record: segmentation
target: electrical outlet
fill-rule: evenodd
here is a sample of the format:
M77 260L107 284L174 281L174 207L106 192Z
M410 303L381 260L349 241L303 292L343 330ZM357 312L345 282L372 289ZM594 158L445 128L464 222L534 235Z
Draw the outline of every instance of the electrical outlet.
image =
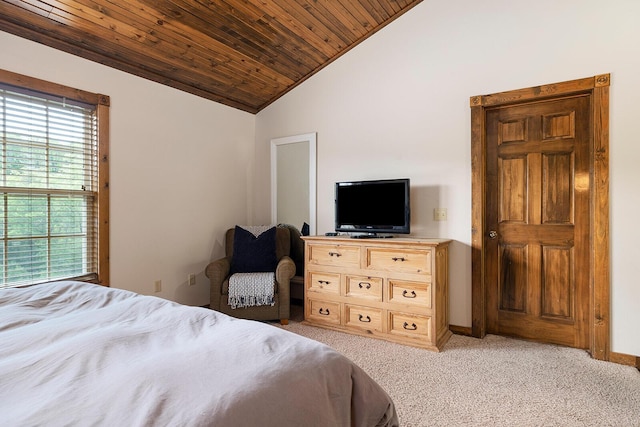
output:
M434 222L435 221L446 221L447 217L447 209L445 208L434 208L433 215Z
M188 275L188 285L191 286L195 285L196 283L196 278L195 274L192 273Z
M162 290L162 281L160 280L156 280L154 283L154 289L156 293L161 292Z

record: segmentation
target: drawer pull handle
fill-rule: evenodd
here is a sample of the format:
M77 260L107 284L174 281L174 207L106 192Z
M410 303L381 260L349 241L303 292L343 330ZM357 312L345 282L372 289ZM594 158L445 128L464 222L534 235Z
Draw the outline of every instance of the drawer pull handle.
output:
M328 308L327 309L321 308L319 309L319 313L320 315L324 315L326 316L330 315L330 312Z
M406 259L403 257L394 257L391 259L395 262L399 261L404 262Z
M322 285L322 284L326 284L326 285L330 284L330 282L325 280L318 280L318 283Z
M416 291L411 291L410 294L407 290L403 290L402 296L406 298L416 298L417 296L415 292Z
M403 327L406 330L417 330L417 325L414 323L413 322L410 326L407 322L404 322Z
M330 257L331 256L340 257L341 255L340 253L336 252L329 252Z
M370 316L364 316L360 314L359 317L359 321L362 322L367 323L371 322L371 320Z
M358 285L360 289L364 288L369 289L371 288L371 284L367 282L360 282Z

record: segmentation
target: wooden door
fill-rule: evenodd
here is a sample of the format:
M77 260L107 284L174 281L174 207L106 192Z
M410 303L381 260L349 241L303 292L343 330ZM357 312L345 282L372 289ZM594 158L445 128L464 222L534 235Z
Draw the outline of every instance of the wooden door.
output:
M582 316L587 315L588 342L587 347L595 359L610 360L610 264L609 221L609 99L610 74L601 74L591 77L471 97L472 228L471 232L472 318L471 335L480 338L488 332L524 336L535 340L557 342ZM572 181L566 189L572 198L569 212L574 222L570 224L556 224L558 229L573 227L575 237L571 246L558 237L559 243L523 239L518 245L500 246L507 254L500 254L498 245L511 243L498 234L494 240L489 237L490 231L509 233L516 225L508 222L498 230L498 167L517 167L515 148L503 147L517 147L518 129L517 121L503 120L499 147L497 131L490 157L487 114L504 110L583 97L589 99L588 144L588 175L575 170L582 152L570 152L568 159L573 163ZM536 132L543 137L538 142L540 151L525 155L519 164L526 166L526 187L522 187L522 202L528 205L521 210L529 222L532 217L531 212L539 212L540 224L530 224L541 230L554 221L542 221L550 211L542 204L552 200L551 206L560 206L557 195L548 192L563 190L559 185L544 187L553 181L552 170L560 171L569 167L554 166L554 162L563 160L563 156L554 155L553 148L563 144L567 138L561 127L577 134L584 131L578 110L571 121L563 121L570 115L540 110L539 115L546 125L540 124ZM561 298L553 294L563 286L553 262L572 266L567 271L573 274L568 288L575 296L584 293L580 276L588 276L588 307L580 296L571 300L563 311ZM516 272L527 282L520 288L497 287L499 272L503 270L502 283L522 283L512 277ZM541 186L539 199L529 197L523 190L533 185L531 179L537 179ZM588 194L589 215L587 225L578 218L583 209L582 194ZM531 128L522 126L522 145L534 146ZM587 249L580 241L585 226L589 228ZM516 328L510 319L523 318L524 328ZM589 252L587 266L579 258L585 249ZM536 273L530 270L530 262L537 262L540 267ZM503 186L514 181L502 181L502 191L517 201ZM539 162L542 169L538 173L530 162ZM575 346L583 348L582 338L575 338ZM529 126L538 119L528 119L522 122ZM498 307L498 288L504 297ZM517 297L522 297L521 308L519 314ZM494 292L493 301L489 302L489 292ZM531 281L538 284L536 288L529 288ZM504 154L504 159L498 159L498 153ZM582 325L572 327L584 331ZM525 326L528 319L532 326ZM494 319L506 320L500 323Z
M586 95L494 108L486 110L486 218L487 232L485 268L487 288L487 332L508 335L580 348L588 348L590 300L589 288L590 254L589 226L590 216L590 136L591 120L590 97Z

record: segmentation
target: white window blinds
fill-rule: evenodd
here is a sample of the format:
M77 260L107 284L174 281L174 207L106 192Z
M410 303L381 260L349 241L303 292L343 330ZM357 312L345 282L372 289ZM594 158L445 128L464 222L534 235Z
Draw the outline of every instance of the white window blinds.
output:
M96 106L0 84L0 244L0 287L12 286L71 278L94 279L97 274L98 252L97 241L98 159Z

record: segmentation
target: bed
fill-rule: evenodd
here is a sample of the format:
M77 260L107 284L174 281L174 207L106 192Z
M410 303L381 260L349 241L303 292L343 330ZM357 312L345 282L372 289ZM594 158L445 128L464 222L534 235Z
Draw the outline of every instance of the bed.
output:
M163 299L85 283L66 281L35 286L0 290L0 416L3 426L72 425L141 426L393 426L399 423L393 403L385 391L355 364L328 346L294 334L270 324L238 319L204 308L183 306Z

